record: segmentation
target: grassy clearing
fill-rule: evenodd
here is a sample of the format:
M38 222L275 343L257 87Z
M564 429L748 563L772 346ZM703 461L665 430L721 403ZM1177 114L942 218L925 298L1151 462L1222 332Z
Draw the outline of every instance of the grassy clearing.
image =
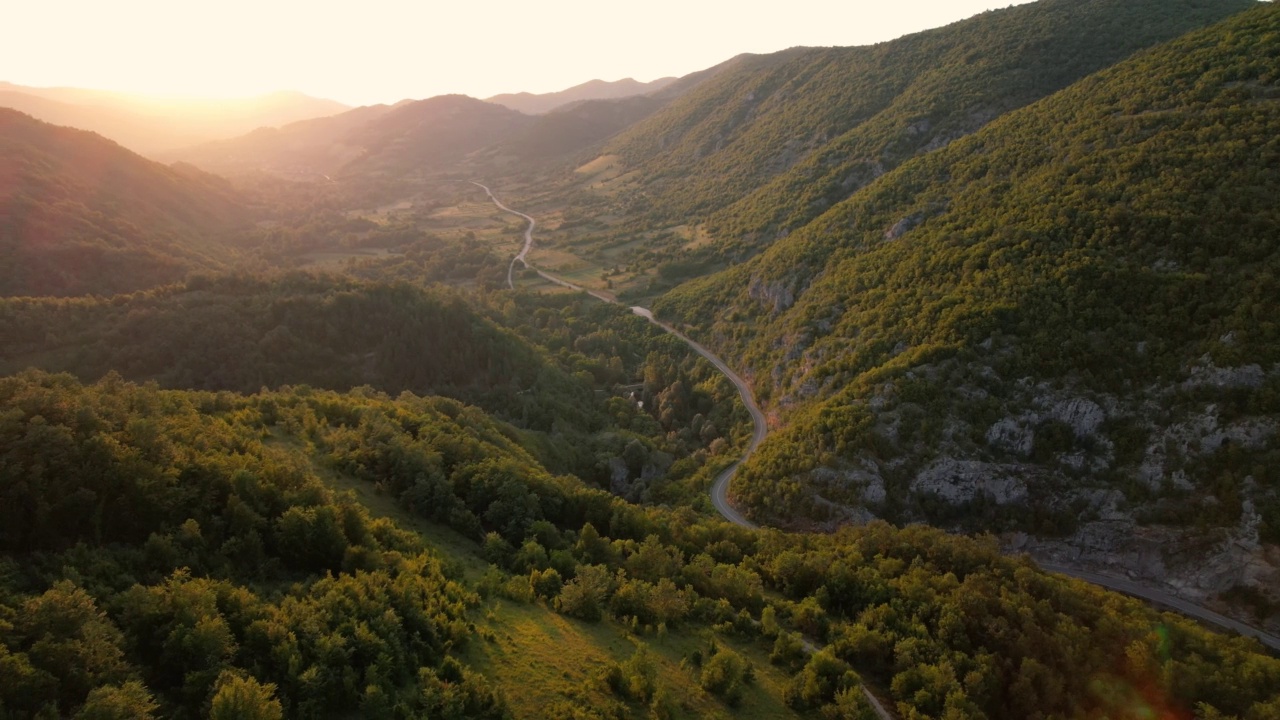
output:
M587 163L582 165L575 169L575 173L579 175L595 178L607 172L614 171L615 173L620 166L620 156L616 155L602 155Z
M769 664L768 653L762 644L720 636L705 628L683 627L661 638L652 632L638 637L629 627L610 620L590 624L560 615L542 603L524 604L494 597L476 615L477 635L460 657L502 689L517 718L544 718L560 701L600 708L621 702L601 678L612 663L627 663L641 643L646 644L657 668L656 686L668 692L675 718L773 718L798 716L781 702L782 692L789 678L785 672ZM491 567L480 557L478 544L449 529L412 515L396 501L363 481L333 470L313 456L313 470L333 491L348 493L376 517L391 519L402 527L420 533L431 546L462 569L468 583L476 580ZM705 655L710 641L739 653L755 666L755 682L747 690L739 707L732 708L700 688L698 670L682 662L699 648ZM276 437L272 442L291 445L297 441Z
M347 250L317 251L304 254L300 258L305 267L323 270L339 270L348 260L375 259L385 259L399 253L383 248L357 248Z
M521 605L504 600L491 603L481 626L491 632L493 639L472 644L464 655L469 664L508 691L507 697L517 718L544 718L557 703L566 702L600 708L621 702L601 679L611 663L625 664L644 642L657 668L656 686L668 692L675 718L773 718L798 716L780 701L788 676L768 663L767 653L751 643L715 637L718 646L732 649L754 664L757 677L735 709L699 687L698 670L681 662L699 648L705 652L710 638L700 633L637 637L627 628L614 622L586 623L562 616L541 605Z

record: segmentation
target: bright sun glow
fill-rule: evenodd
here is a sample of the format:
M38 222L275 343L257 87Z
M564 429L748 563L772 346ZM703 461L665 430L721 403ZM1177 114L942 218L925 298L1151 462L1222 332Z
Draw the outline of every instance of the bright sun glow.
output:
M383 0L342 3L311 0L225 0L217 3L164 0L45 0L8 4L0 51L0 80L34 86L70 86L178 95L240 97L288 88L357 105L457 92L479 97L514 91L549 92L596 78L649 80L703 69L742 52L770 52L797 45L859 45L881 41L1014 3L985 0L900 0L891 3L862 0L793 0L783 3L755 4L732 0L659 0L630 4L582 0L462 2Z

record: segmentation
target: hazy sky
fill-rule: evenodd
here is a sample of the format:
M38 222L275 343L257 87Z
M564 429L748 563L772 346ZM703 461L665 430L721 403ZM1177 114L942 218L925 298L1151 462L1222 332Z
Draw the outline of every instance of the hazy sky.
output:
M606 0L418 0L366 0L340 3L323 0L18 0L4 4L4 30L0 30L0 80L39 86L61 85L119 90L199 95L240 96L288 88L357 105L457 92L484 98L501 92L558 90L594 78L647 80L701 70L742 52L770 52L798 45L859 45L877 42L1027 0L780 0L764 3L736 0L643 0L625 3Z

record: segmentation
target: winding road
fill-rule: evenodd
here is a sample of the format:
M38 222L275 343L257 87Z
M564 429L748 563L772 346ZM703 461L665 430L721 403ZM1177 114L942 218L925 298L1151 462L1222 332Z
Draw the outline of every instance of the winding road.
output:
M716 476L711 489L711 499L718 512L728 521L748 528L758 528L757 524L749 520L734 508L728 498L729 484L737 469L764 440L768 430L766 419L756 402L747 382L718 357L706 348L663 321L657 319L649 309L638 306L630 306L631 311L679 339L711 363L733 383L750 415L753 425L752 437L744 454ZM565 288L585 292L606 303L619 304L615 297L603 292L582 287L532 266L526 258L533 246L533 231L537 223L531 216L512 209L503 204L488 187L479 182L471 181L475 185L482 188L498 208L525 219L529 224L524 233L524 245L508 267L508 286L514 290L514 270L517 262L536 271L540 277Z
M741 457L716 476L711 489L711 499L718 512L727 520L738 525L751 528L759 527L736 510L728 500L728 487L737 469L764 440L768 430L766 419L756 402L748 384L720 358L670 325L656 318L648 308L631 306L631 311L678 338L715 366L735 385L753 421L752 439ZM1051 564L1040 564L1044 570L1064 574L1115 591L1168 607L1188 617L1256 639L1273 650L1280 651L1280 638L1226 617L1206 608L1128 580ZM566 288L587 293L605 303L620 304L615 297L607 293L582 287L532 266L526 258L533 244L534 219L501 203L486 185L471 181L484 190L498 208L525 219L529 224L524 233L524 245L512 261L508 271L508 285L514 290L514 270L516 262L535 270L540 277ZM891 720L892 716L878 699L863 685L864 694L882 720ZM812 652L816 648L805 645Z
M711 363L734 384L751 417L753 425L752 438L742 456L720 472L713 482L710 494L714 506L725 519L737 525L754 529L760 527L738 512L728 500L728 486L737 469L764 440L768 430L766 418L760 409L748 384L720 358L705 347L654 316L651 310L640 306L629 306L633 314L642 317L683 342ZM532 266L526 258L533 246L533 232L536 222L532 217L507 207L482 183L471 181L475 185L483 189L498 208L525 219L529 224L524 233L524 245L508 267L508 286L514 290L514 269L517 262L536 271L540 277L565 288L586 293L608 304L620 304L614 296L603 292L582 287ZM865 698L881 720L896 720L896 716L888 710L876 694L864 683L861 687ZM817 651L817 646L805 638L802 645L811 654Z

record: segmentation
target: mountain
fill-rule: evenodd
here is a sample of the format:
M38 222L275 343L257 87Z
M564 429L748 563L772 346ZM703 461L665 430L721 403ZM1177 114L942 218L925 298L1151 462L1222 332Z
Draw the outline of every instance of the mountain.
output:
M428 173L448 168L464 160L468 155L511 137L529 127L535 121L531 117L507 108L462 95L445 95L400 105L361 128L357 139L367 152L344 167L344 172L362 174Z
M509 167L513 160L529 164L575 157L660 109L666 101L648 96L577 102L543 115L531 116L458 94L421 100L358 108L342 114L295 123L279 128L261 128L238 138L207 143L158 155L163 159L189 162L208 171L232 175L261 171L292 178L312 180L349 177L397 176L450 169L467 160L485 166Z
M361 156L364 150L358 143L358 132L373 120L401 105L383 105L365 106L330 116L299 121L278 127L261 127L243 136L210 142L160 153L157 157L162 160L188 162L208 171L225 175L234 175L259 171L292 178L313 180L337 173L343 165Z
M563 157L572 158L633 125L663 107L666 102L651 96L640 95L623 99L583 101L564 106L537 118L518 135L497 145L494 149L497 154L510 154L527 162L546 158Z
M303 179L333 179L343 175L366 177L429 173L453 167L472 154L521 134L536 123L536 119L507 108L461 95L445 95L418 101L403 101L392 106L381 105L358 108L342 114L295 123L279 128L263 128L240 137L186 148L164 154L165 159L189 162L210 171L234 174L259 171Z
M534 115L547 113L570 104L590 100L618 99L653 93L661 90L676 82L678 78L668 77L645 83L630 78L614 81L593 80L561 91L542 94L533 94L525 92L510 94L502 94L487 98L486 102L495 103L526 114Z
M605 184L599 192L626 196L623 207L640 230L705 220L728 254L746 255L806 221L909 158L934 150L970 133L1003 114L1053 92L1140 49L1165 41L1255 4L1248 0L1207 3L1196 0L1045 0L979 15L944 27L864 48L797 48L765 56L745 56L609 142L600 154L619 158L619 186Z
M66 295L125 292L179 279L191 269L223 266L232 253L223 241L245 222L244 202L224 180L187 166L167 167L145 159L93 133L50 125L13 110L0 109L0 295Z
M0 106L19 110L47 122L96 132L139 153L149 155L216 139L234 137L259 127L282 125L301 120L337 114L349 108L334 101L310 97L301 93L284 91L240 99L217 99L153 96L73 88L36 88L0 82Z
M1280 542L1280 478L1270 469L1280 450L1280 327L1267 309L1280 294L1280 172L1280 63L1272 49L1280 28L1280 7L1263 4L1121 63L887 173L750 261L672 293L655 308L693 324L691 335L713 339L747 369L781 426L734 481L737 501L760 518L846 521L875 515L972 530L1028 532L1040 552L1118 569L1196 595L1273 587L1280 572L1265 559L1267 543Z

